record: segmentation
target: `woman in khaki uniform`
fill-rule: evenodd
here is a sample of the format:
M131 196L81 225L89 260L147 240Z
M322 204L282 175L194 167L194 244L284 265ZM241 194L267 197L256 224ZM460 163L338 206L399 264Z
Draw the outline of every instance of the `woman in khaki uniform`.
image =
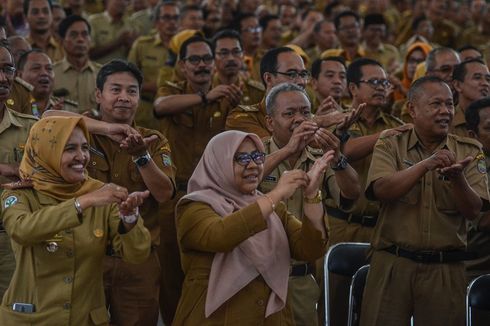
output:
M23 180L31 180L18 185L16 190L3 191L2 202L4 227L11 238L16 261L16 270L0 307L0 325L61 325L107 325L108 317L105 305L102 278L102 261L109 241L124 260L137 263L146 260L150 251L150 235L139 217L137 208L149 194L145 192L128 194L126 189L112 184L105 184L87 176L86 166L89 160L88 132L81 118L54 117L40 120L32 127L19 170Z
M182 294L173 324L190 326L197 325L294 325L292 314L286 303L290 258L312 261L320 257L326 251L327 233L323 217L323 207L321 202L320 175L324 172L333 156L333 151L329 151L315 163L309 172L298 170L286 171L279 180L277 187L267 194L258 193L257 188L262 179L265 156L263 145L258 136L237 131L229 131L216 135L209 143L189 182L189 193L180 200L177 206L177 231L185 277ZM304 187L304 212L306 217L302 223L286 211L286 207L281 201L291 196L298 187Z

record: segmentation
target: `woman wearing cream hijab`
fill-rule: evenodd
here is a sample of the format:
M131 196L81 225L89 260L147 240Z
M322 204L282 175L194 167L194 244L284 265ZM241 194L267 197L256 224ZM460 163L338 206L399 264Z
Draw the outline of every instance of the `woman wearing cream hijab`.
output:
M23 182L10 186L15 189L2 192L2 216L5 229L11 238L16 261L16 270L0 307L0 325L107 325L108 319L104 296L102 278L102 261L109 241L123 260L137 263L143 261L148 257L150 249L150 235L139 217L137 208L149 194L145 192L128 194L126 189L112 184L105 184L89 177L85 168L89 160L88 132L81 118L54 117L40 120L31 129L19 170Z
M258 193L257 188L263 177L264 148L258 136L237 131L227 131L216 136L209 142L199 163L189 181L188 194L181 199L176 207L177 231L185 277L182 294L173 325L199 326L212 325L285 325L287 320L292 320L290 310L286 303L290 258L313 261L322 256L326 250L327 234L324 222L324 213L319 190L321 175L334 155L331 150L315 163L308 173L301 170L286 171L280 179L276 188L267 194ZM306 217L303 224L288 212L281 201L290 197L299 186L305 188L304 211Z

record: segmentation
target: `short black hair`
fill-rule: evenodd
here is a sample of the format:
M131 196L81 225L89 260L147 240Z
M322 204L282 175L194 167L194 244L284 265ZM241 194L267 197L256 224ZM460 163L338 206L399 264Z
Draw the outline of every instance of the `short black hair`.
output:
M481 54L482 54L481 50L478 48L472 45L468 44L465 45L457 49L457 52L461 52L467 50L472 50L476 51Z
M182 44L179 51L179 59L182 60L187 57L187 48L190 44L195 43L199 43L201 42L207 44L210 48L213 55L214 55L214 50L213 52L212 47L208 40L199 35L194 35L182 43Z
M341 18L351 16L355 18L358 23L360 22L360 18L358 14L351 10L347 10L338 14L334 19L334 23L337 30L339 29L340 22Z
M3 48L7 50L11 57L13 66L16 67L16 65L14 57L8 45L9 44L1 43L0 44L0 48Z
M418 28L420 24L424 21L428 20L428 18L424 15L420 15L413 20L412 25L412 31L414 31L415 32Z
M267 29L269 22L273 21L274 20L278 20L280 19L279 16L275 15L269 15L269 14L264 16L259 19L259 24L262 28L263 31Z
M196 5L184 5L181 9L181 16L183 16L189 12L190 11L200 11L202 13L202 8Z
M365 16L364 20L364 24L363 28L365 29L370 25L383 25L387 26L386 20L382 14L369 14Z
M24 0L23 3L23 11L25 16L29 15L28 14L30 4L31 0ZM52 10L53 5L52 0L46 0L48 3L50 10Z
M278 58L279 54L284 53L291 52L295 53L296 52L292 49L288 47L279 47L270 50L265 53L260 62L260 76L264 85L266 85L265 80L263 76L265 72L271 73L275 73L277 70L278 62Z
M321 71L321 67L323 62L331 61L338 62L345 68L346 68L345 60L343 57L339 56L328 56L328 57L316 59L313 63L311 69L312 78L317 79L318 79L319 76Z
M160 13L162 7L169 6L174 6L178 8L179 10L179 7L177 3L172 1L159 1L152 11L151 16L151 20L154 24L157 20L158 21ZM179 12L179 18L180 16L180 10Z
M38 48L34 48L28 51L27 51L20 56L17 63L17 69L18 71L22 71L24 68L26 63L27 63L29 55L33 53L42 53L47 55L45 52Z
M115 73L126 72L132 75L137 80L140 91L142 86L143 81L143 77L142 73L137 66L132 63L125 60L119 59L114 59L109 62L103 65L99 71L96 78L96 86L101 92L108 77L109 76L115 74Z
M211 41L211 49L213 53L215 53L217 42L218 40L227 38L231 39L235 39L239 42L240 48L244 49L243 48L241 37L239 33L235 30L231 29L225 29L218 31L214 36Z
M419 97L422 90L425 89L425 85L429 83L445 84L445 85L449 87L449 86L445 81L438 77L434 76L423 76L413 82L408 92L407 96L408 102L412 102L412 103Z
M362 67L365 66L378 66L382 68L384 70L383 66L377 61L373 59L365 58L361 58L354 60L348 67L346 73L347 85L351 84L349 83L355 83L353 84L359 85L360 81L363 77L362 72Z
M337 6L342 5L342 3L338 0L333 0L335 1L331 1L328 5L326 5L323 11L323 15L326 17L330 17L332 15L333 11Z
M80 16L76 15L70 15L61 21L59 25L58 32L61 38L64 39L66 35L68 29L75 23L80 21L85 23L88 28L89 35L91 32L91 27L88 21L84 18Z
M490 97L486 97L475 101L471 103L465 111L465 116L466 126L467 130L471 130L478 135L478 127L480 123L480 111L486 108L490 108Z
M466 76L467 71L466 66L469 64L473 63L477 63L486 66L485 62L480 59L476 58L474 59L470 59L462 62L458 64L454 67L453 74L452 76L453 80L457 80L464 83L464 79Z
M323 24L327 23L332 24L333 24L333 22L329 20L321 20L317 22L316 22L314 26L313 31L315 34L320 32L321 29Z
M254 18L258 20L258 18L255 14L249 13L241 13L236 17L234 25L233 23L233 29L237 30L240 34L242 32L241 29L241 24L243 20L250 18Z

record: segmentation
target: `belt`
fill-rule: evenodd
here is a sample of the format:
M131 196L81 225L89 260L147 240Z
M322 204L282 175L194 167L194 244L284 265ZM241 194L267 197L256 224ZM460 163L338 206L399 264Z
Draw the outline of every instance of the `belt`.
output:
M188 184L187 182L176 182L176 188L178 191L187 192L187 188Z
M347 221L349 223L359 224L363 226L370 227L375 227L377 220L378 216L360 215L356 215L348 213L336 208L333 208L327 207L327 214L330 216Z
M476 252L470 252L462 250L438 251L422 250L424 251L409 251L404 249L397 246L393 246L383 249L383 250L388 252L399 257L407 258L415 262L428 264L433 263L444 263L459 262L467 260L472 260L477 258L478 256Z
M304 276L315 273L315 269L313 265L309 263L303 263L305 264L300 264L292 265L290 268L290 276Z

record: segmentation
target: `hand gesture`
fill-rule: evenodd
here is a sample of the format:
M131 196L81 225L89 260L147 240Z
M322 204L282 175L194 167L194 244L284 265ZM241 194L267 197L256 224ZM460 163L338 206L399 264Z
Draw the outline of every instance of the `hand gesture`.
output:
M338 160L340 153L340 140L333 133L328 130L323 128L318 128L314 135L314 138L316 146L322 149L324 153L332 151L333 159Z
M441 169L452 166L455 162L455 154L452 152L448 150L444 149L436 151L433 155L423 161L427 170L431 171L437 169Z
M235 106L239 104L241 100L243 93L239 87L235 85L218 85L209 91L206 95L207 100L210 102L214 102L222 98L227 98L231 104Z
M330 150L324 154L321 158L317 159L314 164L307 173L308 179L308 183L303 194L307 197L313 197L318 191L320 187L323 180L322 176L330 164L334 157L334 151Z
M110 123L109 122L108 127L106 132L106 136L115 141L119 143L126 139L129 135L134 134L138 134L138 131L126 124Z
M159 139L158 135L152 135L148 137L143 138L141 134L137 133L128 135L121 143L120 147L125 150L131 155L136 157L144 155L147 151L149 144Z
M296 169L297 170L284 171L278 182L277 186L275 187L273 191L277 192L282 200L284 200L292 196L296 190L300 187L306 187L308 183L308 177L306 173L302 170Z
M347 132L354 122L356 122L363 112L367 105L366 103L361 103L357 108L353 109L347 114L344 117L343 121L336 125L336 134L339 138L343 133Z
M128 196L128 192L126 188L111 183L109 184L105 184L104 186L97 190L83 195L78 198L82 208L94 207L103 206L114 203L120 203L126 200Z
M301 152L306 146L306 145L312 141L314 136L315 132L318 128L317 124L312 121L306 120L293 130L293 133L291 137L285 147L286 147L291 155L295 153Z
M464 170L473 159L473 157L469 156L468 157L449 166L442 168L438 170L441 175L448 178L452 181L458 178L459 177L461 177Z
M328 96L327 98L323 100L321 104L318 107L315 113L317 115L323 115L332 113L337 112L342 112L342 109L340 105L334 100L332 96Z
M149 190L145 190L147 191L139 192L134 192L128 195L127 199L126 200L119 203L119 210L121 215L125 216L133 214L137 213L136 212L137 207L141 206L146 198L148 198L150 194Z

